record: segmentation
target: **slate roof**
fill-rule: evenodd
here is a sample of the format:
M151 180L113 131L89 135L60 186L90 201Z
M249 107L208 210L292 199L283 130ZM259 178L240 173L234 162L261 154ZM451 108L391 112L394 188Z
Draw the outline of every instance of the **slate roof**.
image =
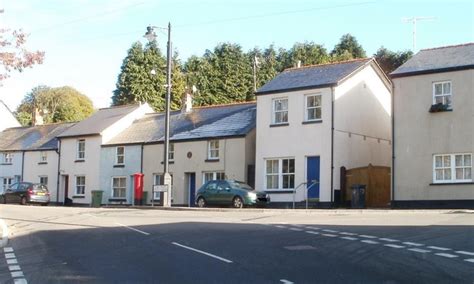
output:
M171 112L170 119L170 141L176 141L200 139L215 137L243 136L256 127L256 105L253 101L252 103L244 103L205 107L195 107L190 113L184 113L180 111ZM159 142L164 140L164 113L146 114L144 117L135 121L132 125L109 141L104 145L118 145Z
M100 109L93 114L88 118L76 124L72 127L58 136L59 138L70 137L82 136L87 135L98 135L104 130L108 127L122 118L126 115L140 107L140 104L135 104L131 105L127 105L107 108Z
M373 59L369 58L364 59L358 59L334 63L308 66L286 69L272 80L257 90L256 95L275 93L300 90L326 87L335 86L342 80L360 68L369 63Z
M0 132L0 151L11 151L46 150L52 150L57 149L57 141L56 137L74 125L74 123L63 123L59 124L53 124L24 127L17 127L5 129L4 131Z
M442 47L429 49L425 49L420 51L410 59L390 74L392 78L407 76L451 71L467 69L474 69L474 42L460 45Z

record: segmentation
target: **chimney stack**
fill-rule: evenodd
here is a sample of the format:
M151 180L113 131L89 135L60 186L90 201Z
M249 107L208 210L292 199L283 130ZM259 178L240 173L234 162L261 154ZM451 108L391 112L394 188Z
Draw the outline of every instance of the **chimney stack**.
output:
M298 60L297 63L297 68L300 68L301 66L301 60Z
M188 113L192 111L193 103L193 95L188 92L186 92L183 103L182 110L183 113Z
M37 107L36 109L35 107L32 119L32 126L42 125L44 124L44 120L43 117Z

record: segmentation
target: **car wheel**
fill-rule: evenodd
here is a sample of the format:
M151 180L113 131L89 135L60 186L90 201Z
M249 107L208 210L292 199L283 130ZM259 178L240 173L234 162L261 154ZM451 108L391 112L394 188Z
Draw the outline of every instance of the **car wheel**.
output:
M199 197L197 201L197 203L198 207L202 208L206 207L206 202L204 198L203 197Z
M23 196L20 201L21 206L22 205L26 205L27 201L27 198L24 196Z
M236 208L243 208L244 204L242 198L238 196L234 197L234 198L232 202L233 207Z

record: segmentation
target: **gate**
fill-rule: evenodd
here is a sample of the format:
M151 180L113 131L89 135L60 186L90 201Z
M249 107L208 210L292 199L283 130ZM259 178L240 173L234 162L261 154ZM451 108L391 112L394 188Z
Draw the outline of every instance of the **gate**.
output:
M370 164L366 167L355 168L347 170L343 166L341 169L341 189L343 189L341 198L344 204L349 204L351 200L351 187L355 184L361 184L366 185L365 203L367 207L390 207L390 194L391 174L390 167L376 166Z

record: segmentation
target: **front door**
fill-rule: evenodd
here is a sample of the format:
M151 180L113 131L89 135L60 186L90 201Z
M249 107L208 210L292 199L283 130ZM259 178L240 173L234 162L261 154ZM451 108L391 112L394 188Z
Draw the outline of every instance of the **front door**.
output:
M187 173L188 181L188 186L189 198L188 203L189 201L189 207L193 207L197 205L195 205L196 189L196 177L195 173Z
M320 177L320 157L307 157L307 181L308 195L308 199L319 199L320 197L320 183L319 185Z

